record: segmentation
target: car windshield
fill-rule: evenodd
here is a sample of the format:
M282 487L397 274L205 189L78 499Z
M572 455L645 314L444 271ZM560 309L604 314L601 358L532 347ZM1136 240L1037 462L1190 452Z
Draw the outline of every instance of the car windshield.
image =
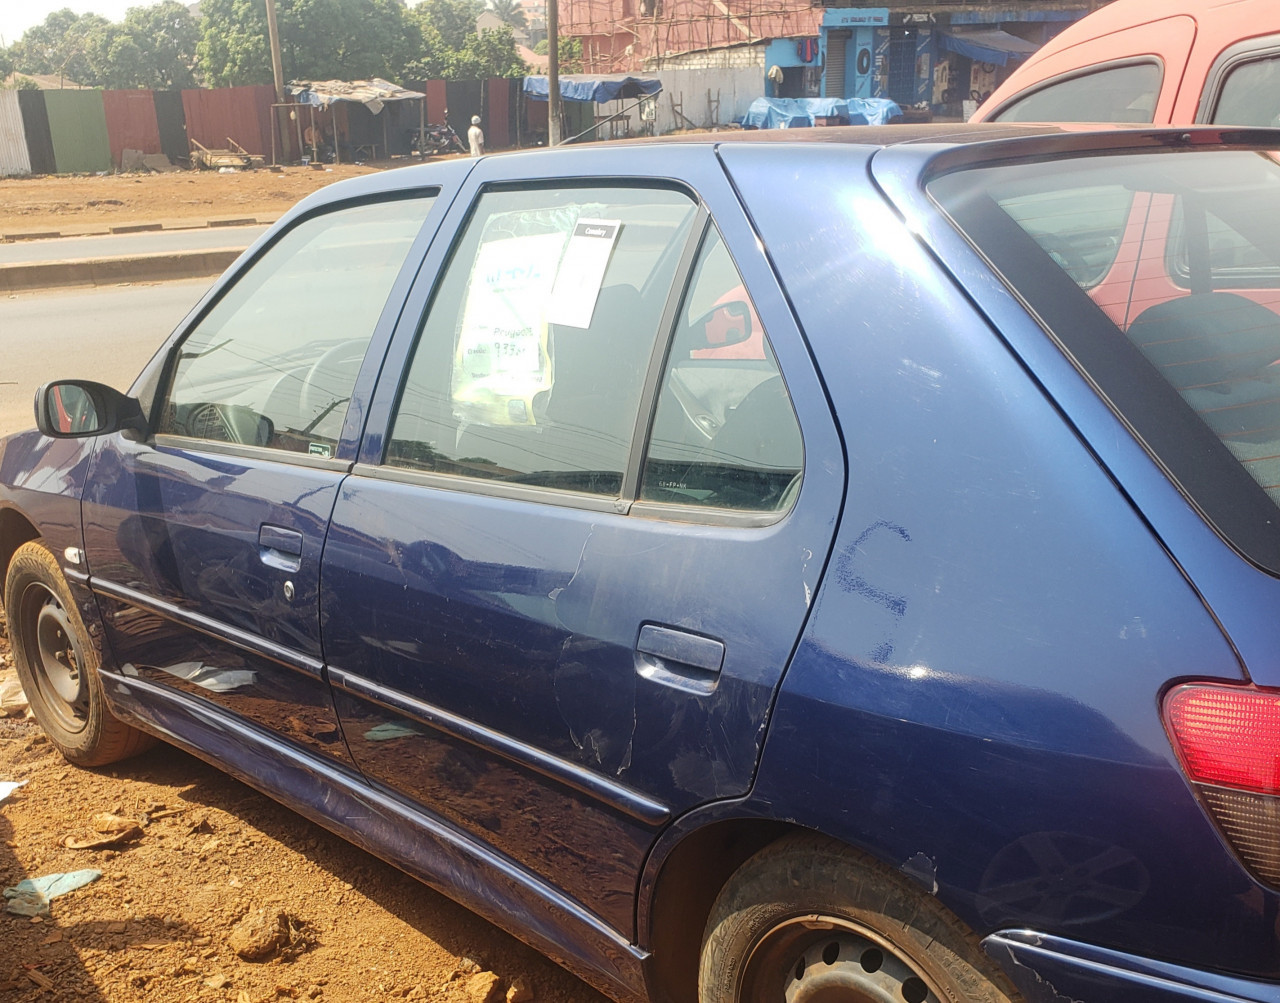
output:
M1257 151L1186 151L1086 157L965 170L934 179L928 192L1044 323L1052 335L1218 528L1249 553L1258 545L1269 553L1268 566L1280 565L1280 541L1263 544L1280 500L1280 172L1274 154Z

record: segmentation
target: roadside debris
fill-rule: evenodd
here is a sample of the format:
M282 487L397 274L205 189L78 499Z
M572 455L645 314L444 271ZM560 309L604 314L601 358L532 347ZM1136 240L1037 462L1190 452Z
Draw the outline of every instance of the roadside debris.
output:
M302 924L281 911L261 908L249 912L232 928L227 940L228 944L237 955L246 960L253 961L265 960L278 952L285 954L298 954L308 946L302 931Z
M50 915L50 901L99 879L103 875L99 870L86 869L72 872L54 874L20 881L17 885L3 889L3 896L6 900L5 911L15 915L42 917Z
M137 821L109 813L102 813L93 817L92 826L97 835L82 837L67 836L61 841L67 848L76 850L105 848L140 839L143 835L143 830Z
M20 717L26 714L28 710L28 701L23 690L15 669L0 668L0 717ZM1 667L4 661L0 661Z
M28 780L20 781L0 781L0 802L5 801L12 793L26 784Z

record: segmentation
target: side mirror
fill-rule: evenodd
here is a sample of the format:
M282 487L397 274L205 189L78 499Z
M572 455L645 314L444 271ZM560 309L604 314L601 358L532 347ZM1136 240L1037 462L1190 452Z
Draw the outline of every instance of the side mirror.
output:
M692 322L690 326L694 332L694 350L713 350L749 341L754 332L753 310L744 300L731 300L715 306Z
M63 380L45 384L37 390L34 403L36 424L42 434L56 438L79 438L129 430L146 433L146 421L138 401L106 385L91 381Z

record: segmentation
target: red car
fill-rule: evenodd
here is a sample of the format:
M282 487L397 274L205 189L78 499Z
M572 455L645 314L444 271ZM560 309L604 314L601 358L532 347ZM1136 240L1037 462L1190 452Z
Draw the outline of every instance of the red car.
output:
M1031 122L1120 122L1172 124L1214 123L1257 126L1280 126L1280 3L1270 0L1116 0L1074 24L1041 48L980 106L971 121Z

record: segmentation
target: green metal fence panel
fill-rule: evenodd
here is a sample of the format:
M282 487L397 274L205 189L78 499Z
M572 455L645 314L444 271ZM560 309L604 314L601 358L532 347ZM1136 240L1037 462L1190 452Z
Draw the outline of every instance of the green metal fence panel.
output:
M57 172L62 173L111 171L113 167L102 94L100 90L48 90L44 94Z

